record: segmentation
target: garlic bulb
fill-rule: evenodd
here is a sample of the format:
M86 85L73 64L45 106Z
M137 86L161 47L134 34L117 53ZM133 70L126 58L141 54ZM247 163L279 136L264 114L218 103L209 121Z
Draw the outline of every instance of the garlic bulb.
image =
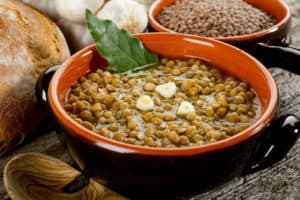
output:
M57 21L57 25L60 27L64 34L66 38L70 48L72 52L74 52L83 48L93 43L93 41L89 32L84 23L75 23L65 19L59 19L61 20Z
M77 23L84 23L85 21L85 9L87 8L91 10L94 14L101 8L104 3L104 0L55 0L55 5L56 11L60 17Z
M150 7L156 0L133 0L139 3L144 5L146 7L147 11Z
M148 24L148 19L146 7L154 2L154 0L78 0L20 0L36 8L47 15L58 24L65 36L72 52L75 52L93 43L91 36L85 25L85 9L88 8L101 19L109 19L115 22L119 28L123 28L132 34L143 32L146 28Z
M54 5L54 0L22 0L22 2L26 3L34 7L40 11L44 13L52 19L56 20L58 16Z
M97 14L97 18L98 17L102 19L109 19L115 22L119 28L123 28L125 29L132 34L135 33L139 33L144 31L147 26L148 22L148 18L146 9L143 5L132 0L109 0L104 6Z

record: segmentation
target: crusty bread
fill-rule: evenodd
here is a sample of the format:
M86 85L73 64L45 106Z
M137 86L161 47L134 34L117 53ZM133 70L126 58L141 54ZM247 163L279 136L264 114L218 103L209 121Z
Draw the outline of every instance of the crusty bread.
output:
M26 135L30 133L44 117L44 112L37 104L35 92L35 85L40 74L50 66L61 63L70 55L69 50L63 35L55 24L49 19L33 8L26 5L16 0L0 0L0 154L3 154L23 141Z

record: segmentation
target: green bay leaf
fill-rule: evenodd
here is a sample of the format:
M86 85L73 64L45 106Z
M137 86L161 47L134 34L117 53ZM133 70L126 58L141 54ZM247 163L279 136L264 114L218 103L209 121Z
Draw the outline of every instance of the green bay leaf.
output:
M97 50L102 57L107 60L108 64L114 72L120 73L128 71L134 71L142 69L146 67L154 65L158 63L158 57L155 53L150 52L144 47L142 42L138 39L133 37L125 30L117 28L117 25L110 20L104 20L100 19L93 15L91 11L87 9L86 12L86 23L87 27L90 32L93 39L95 41Z

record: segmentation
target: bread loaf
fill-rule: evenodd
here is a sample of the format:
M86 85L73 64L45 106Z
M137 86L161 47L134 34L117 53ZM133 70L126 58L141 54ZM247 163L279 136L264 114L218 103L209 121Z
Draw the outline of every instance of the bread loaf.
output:
M40 74L49 67L61 63L70 55L69 50L63 35L58 28L53 22L38 11L16 0L0 0L0 155L6 152L22 142L27 135L32 132L37 125L44 117L43 109L37 103L35 92L35 85Z

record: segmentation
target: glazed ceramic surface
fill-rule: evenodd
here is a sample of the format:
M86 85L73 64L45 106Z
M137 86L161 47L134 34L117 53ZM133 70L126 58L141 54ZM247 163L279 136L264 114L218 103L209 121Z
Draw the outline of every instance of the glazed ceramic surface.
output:
M291 21L291 13L287 4L282 0L270 0L266 1L258 0L246 0L244 1L260 9L265 11L274 17L278 21L275 25L268 29L258 32L250 34L231 37L223 37L213 38L234 45L246 51L255 57L268 67L281 67L295 73L300 74L300 68L298 67L300 64L300 50L290 46L290 38L288 34L290 29ZM174 3L177 0L157 0L152 6L149 11L149 21L150 25L154 31L163 32L175 32L160 25L156 18L162 9Z
M72 157L81 169L89 175L96 177L103 183L113 188L131 195L143 192L153 193L159 191L169 195L176 191L202 190L225 181L242 174L256 150L260 139L266 135L264 131L275 114L278 98L278 92L275 82L270 74L261 63L242 51L229 45L209 39L178 34L164 33L149 33L137 35L148 49L162 56L174 58L199 58L249 83L256 92L261 103L262 109L261 117L252 126L230 138L211 144L195 147L191 147L168 149L137 146L116 141L98 135L76 123L64 110L64 102L70 87L81 76L95 69L106 66L106 62L99 56L94 45L88 47L75 54L58 69L51 80L48 92L48 97L50 108L57 122L57 131L60 138Z

